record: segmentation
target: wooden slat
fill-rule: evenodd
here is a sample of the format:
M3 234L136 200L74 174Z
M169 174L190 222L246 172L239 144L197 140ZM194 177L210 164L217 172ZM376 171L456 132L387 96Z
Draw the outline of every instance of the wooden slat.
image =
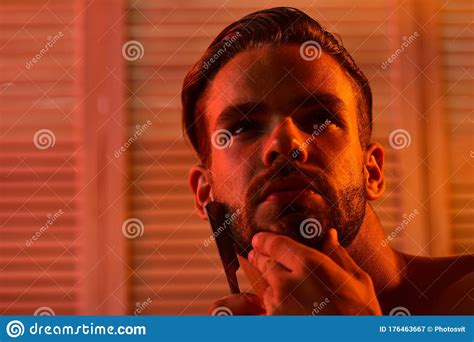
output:
M77 122L74 110L74 56L70 53L74 50L76 35L72 21L74 14L74 3L65 1L2 1L0 8L0 85L9 84L0 91L0 314L33 314L38 307L45 306L50 307L58 314L74 314L78 313L79 301L75 285L79 277L77 263L80 253L76 241L79 234L78 204L74 196L78 188L78 166L76 150L78 146L75 136ZM54 135L55 144L46 149L38 149L34 143L34 134L41 129L49 129ZM26 240L38 233L49 217L60 210L64 213L43 231L30 247L26 245ZM25 65L44 48L49 36L54 38L61 31L61 36L29 69Z

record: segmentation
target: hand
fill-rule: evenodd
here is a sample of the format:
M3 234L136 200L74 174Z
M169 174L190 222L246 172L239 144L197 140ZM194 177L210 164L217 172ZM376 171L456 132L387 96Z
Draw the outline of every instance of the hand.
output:
M249 254L248 258L251 264L261 272L268 285L264 293L263 300L267 315L373 315L381 315L381 309L377 299L371 277L354 262L347 252L338 242L336 229L330 229L324 239L321 252L299 243L288 237L268 232L262 232L255 235L252 241L253 249Z
M233 294L225 297L213 303L209 308L209 315L260 315L265 314L265 309L262 302L261 298L254 294L250 293L244 293L240 294Z

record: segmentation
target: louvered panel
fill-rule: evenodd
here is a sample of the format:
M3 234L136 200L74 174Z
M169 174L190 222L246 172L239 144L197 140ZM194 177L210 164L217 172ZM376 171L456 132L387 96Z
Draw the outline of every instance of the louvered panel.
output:
M75 34L73 25L68 25L74 18L74 2L60 1L2 1L0 8L0 225L0 314L33 314L38 307L48 306L57 314L74 314L78 312L78 290L75 285L80 276L77 266L80 250L77 241L79 234L77 193L78 189L78 143L75 139L75 130L78 123L75 113L74 90L75 83L73 54Z
M157 298L147 310L147 314L204 314L210 302L228 293L215 246L204 247L203 242L210 234L209 225L197 218L193 206L193 198L187 182L187 171L196 160L193 152L182 141L180 92L184 76L194 62L199 58L213 38L229 23L249 13L265 7L292 6L305 10L329 29L340 34L344 43L371 80L374 93L375 137L387 146L387 138L394 125L393 121L396 94L391 85L394 76L389 69L383 70L379 64L391 54L386 17L392 12L388 4L381 2L360 2L356 5L349 5L343 1L323 1L312 7L305 1L269 1L263 6L250 1L229 1L224 4L217 1L210 0L197 2L132 1L128 14L128 39L138 40L144 47L144 57L128 64L128 87L134 95L129 99L129 134L133 135L137 124L143 124L150 119L153 123L142 135L131 151L131 161L133 184L131 193L131 215L144 221L146 239L131 240L133 255L132 266L136 272L132 282L131 303L141 302L148 297ZM387 157L388 191L392 195L374 205L389 233L400 220L400 192L396 185L399 173L397 169L397 155L388 150ZM248 285L241 276L244 287Z
M474 7L472 1L457 0L447 2L440 13L440 28L442 56L442 70L446 131L448 138L449 146L448 167L450 179L449 209L452 237L451 249L453 253L474 253L474 154L473 150L474 142L474 127L473 104L474 90L472 78L474 71L474 62L472 58L474 50L474 36L473 29Z

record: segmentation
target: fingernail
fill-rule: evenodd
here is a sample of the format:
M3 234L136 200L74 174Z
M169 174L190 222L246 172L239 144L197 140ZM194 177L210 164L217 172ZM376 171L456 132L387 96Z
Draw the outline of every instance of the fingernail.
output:
M330 229L332 230L332 236L335 242L338 243L338 233L336 229L334 228Z
M255 253L253 249L248 253L248 258L249 262L252 262L254 257L254 253Z
M254 235L252 240L252 244L254 247L258 245L260 242L261 238L261 234L259 233L258 233Z

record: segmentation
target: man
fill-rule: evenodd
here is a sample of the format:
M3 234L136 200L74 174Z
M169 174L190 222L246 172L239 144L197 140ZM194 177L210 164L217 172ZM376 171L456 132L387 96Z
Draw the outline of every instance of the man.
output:
M381 145L370 140L372 128L372 96L368 80L338 40L303 12L292 8L274 8L253 13L230 25L221 32L185 78L182 95L184 128L202 163L191 168L190 181L199 215L206 220L205 205L211 201L223 202L234 215L233 234L239 255L239 261L257 294L236 294L217 301L210 308L226 307L236 314L324 314L372 315L405 313L418 314L473 314L474 255L470 255L435 259L406 255L385 244L381 225L369 202L381 198L385 186L383 169L384 151Z

